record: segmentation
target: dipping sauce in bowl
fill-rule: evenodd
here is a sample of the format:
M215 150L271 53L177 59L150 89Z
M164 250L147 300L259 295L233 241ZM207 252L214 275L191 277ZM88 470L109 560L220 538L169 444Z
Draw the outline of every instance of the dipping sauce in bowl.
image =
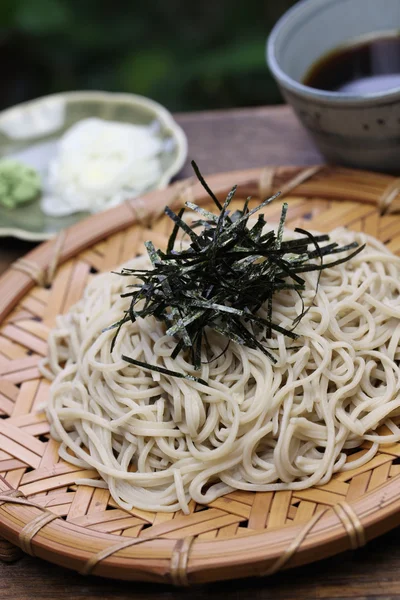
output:
M350 40L324 55L313 64L306 73L303 79L303 84L316 89L352 94L367 94L386 91L400 86L400 36L396 31L392 34L385 32L378 32Z
M267 43L267 58L269 67L279 86L286 101L292 106L301 122L313 138L328 162L361 168L400 173L400 0L299 0L274 26Z

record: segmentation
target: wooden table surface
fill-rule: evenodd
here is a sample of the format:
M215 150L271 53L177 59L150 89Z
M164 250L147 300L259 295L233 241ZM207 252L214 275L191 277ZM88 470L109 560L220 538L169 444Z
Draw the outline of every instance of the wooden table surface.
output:
M368 544L365 548L267 578L253 579L195 587L187 590L164 586L114 581L91 577L85 577L37 559L26 556L14 564L0 564L0 600L92 600L97 599L112 600L169 600L173 598L197 600L210 599L260 600L367 599L386 600L400 598L400 528ZM188 160L194 157L204 174L269 165L307 165L321 163L323 159L297 121L291 110L287 106L238 110L183 114L175 116L188 135L189 157L180 177L192 175ZM14 260L28 251L34 244L3 237L0 241L0 273Z

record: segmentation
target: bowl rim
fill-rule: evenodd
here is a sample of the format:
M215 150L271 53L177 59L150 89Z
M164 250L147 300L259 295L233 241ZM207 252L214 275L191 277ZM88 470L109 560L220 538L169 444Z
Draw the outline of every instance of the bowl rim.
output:
M301 0L284 13L274 26L266 42L266 60L269 68L273 75L284 88L308 99L319 100L326 104L341 105L371 105L378 106L377 101L381 100L380 105L390 104L393 100L398 99L400 95L400 86L394 87L389 90L378 92L374 92L363 94L358 94L346 93L322 90L305 85L297 81L286 73L280 66L276 53L276 47L278 39L282 32L291 22L296 15L300 12L304 14L312 14L316 8L325 8L330 4L347 2L350 0Z

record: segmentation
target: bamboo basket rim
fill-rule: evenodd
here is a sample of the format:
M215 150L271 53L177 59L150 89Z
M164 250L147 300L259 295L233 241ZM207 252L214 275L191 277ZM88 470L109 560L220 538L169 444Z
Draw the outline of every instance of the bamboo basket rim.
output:
M333 510L326 510L301 540L305 525L291 525L234 538L190 541L190 559L187 565L189 551L183 553L181 539L142 537L140 543L119 550L104 558L93 573L111 577L186 584L188 579L194 583L252 575L266 575L272 566L290 547L296 539L300 540L294 554L289 556L287 566L297 566L363 544L363 539L354 539L347 529L344 520ZM400 183L393 176L337 167L325 166L308 169L301 167L282 167L236 171L208 176L207 181L218 197L225 196L234 182L238 183L238 195L268 195L279 186L287 193L295 191L295 195L307 198L322 198L369 204L381 212L394 213L398 210L396 203ZM106 212L92 216L68 229L59 258L61 264L103 239L136 224L142 225L159 219L166 204L175 208L190 198L201 204L206 198L204 190L191 179L175 183L165 190L151 192L139 200L132 200ZM38 531L32 543L35 556L49 559L48 550L52 552L51 561L79 570L85 561L121 541L120 536L87 529L57 518ZM360 523L367 540L372 539L400 523L400 474L395 476L350 504L355 515L349 531L355 532L354 519ZM41 515L41 509L31 505L16 504L11 499L0 504L0 536L19 546L21 531ZM11 267L0 279L0 323L34 285L31 276ZM42 270L49 268L53 255L53 241L47 241L31 251L26 258ZM9 485L0 477L0 496L9 490ZM184 573L179 565L172 570L171 565L180 560L184 562ZM388 451L388 461L395 458Z

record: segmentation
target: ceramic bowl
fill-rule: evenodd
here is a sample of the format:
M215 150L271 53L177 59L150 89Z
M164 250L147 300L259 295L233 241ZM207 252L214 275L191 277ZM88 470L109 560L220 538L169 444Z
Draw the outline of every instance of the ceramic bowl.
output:
M384 92L359 95L324 91L305 86L301 82L311 65L325 54L352 39L370 35L375 32L398 33L400 29L400 0L303 0L290 9L276 24L267 42L267 60L273 75L277 81L284 97L291 105L302 123L312 135L318 147L329 161L356 167L387 171L397 171L400 167L400 86Z
M160 158L162 172L160 177L150 189L160 189L166 187L171 179L183 167L187 154L187 141L184 133L165 108L152 100L138 95L101 92L81 91L48 96L24 103L0 112L0 157L6 156L18 159L44 174L50 159L56 148L58 140L63 133L76 122L89 117L97 117L103 119L142 125L152 124L157 128L159 136L165 141ZM86 217L87 213L77 213L63 217L51 217L42 213L39 199L11 210L0 206L0 237L9 235L33 241L45 240L52 237L62 229L69 226Z

